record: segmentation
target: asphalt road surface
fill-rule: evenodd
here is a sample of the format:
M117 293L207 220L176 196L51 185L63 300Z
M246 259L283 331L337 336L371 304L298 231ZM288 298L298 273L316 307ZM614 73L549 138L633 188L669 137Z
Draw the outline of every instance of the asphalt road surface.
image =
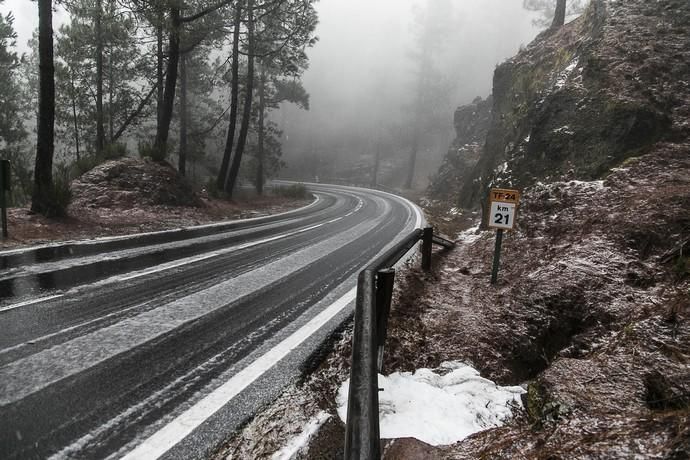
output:
M48 458L205 458L218 444L308 368L324 341L352 314L356 275L369 261L421 224L422 216L410 202L385 193L343 187L314 185L315 201L305 208L276 216L124 238L114 238L0 253L0 459Z

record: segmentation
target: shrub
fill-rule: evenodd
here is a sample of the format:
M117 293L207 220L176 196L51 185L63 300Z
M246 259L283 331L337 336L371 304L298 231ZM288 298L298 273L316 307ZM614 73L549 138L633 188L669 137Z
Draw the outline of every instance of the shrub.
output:
M67 210L72 198L72 194L70 186L70 168L64 164L57 164L53 176L52 192L51 207L46 214L47 217L63 216L67 216Z
M103 159L95 155L85 155L80 158L73 163L73 177L78 177L85 173L89 171L103 162Z
M311 195L307 190L303 183L299 183L288 186L278 186L273 189L273 193L278 196L294 199L308 199Z
M125 144L115 143L108 144L104 147L103 154L104 160L111 160L121 158L127 155L127 150Z
M141 158L149 158L154 161L161 162L165 160L167 156L167 146L161 149L157 148L155 144L150 143L146 142L140 142L138 145L139 154Z
M224 196L224 192L218 190L217 185L217 179L212 176L208 177L204 187L209 197L214 198L220 198Z

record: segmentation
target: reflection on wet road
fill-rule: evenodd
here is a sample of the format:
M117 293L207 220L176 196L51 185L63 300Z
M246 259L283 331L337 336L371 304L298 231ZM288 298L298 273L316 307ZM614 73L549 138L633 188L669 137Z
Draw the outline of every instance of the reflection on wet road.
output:
M349 315L356 273L379 252L419 224L421 216L411 203L384 193L339 187L314 186L318 199L306 208L278 216L140 236L0 253L0 331L0 458L101 458L131 454L139 458L200 458L299 375L300 369L321 344Z

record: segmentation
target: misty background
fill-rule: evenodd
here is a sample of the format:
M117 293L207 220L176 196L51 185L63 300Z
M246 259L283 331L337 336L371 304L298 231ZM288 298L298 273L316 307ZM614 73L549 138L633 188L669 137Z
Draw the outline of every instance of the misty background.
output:
M493 71L496 65L517 52L520 47L529 43L540 30L534 23L536 12L523 9L523 0L321 0L315 4L320 18L316 33L320 41L308 50L309 66L301 79L310 97L310 110L306 111L286 102L268 116L282 129L282 158L285 165L278 177L309 181L334 181L422 189L427 185L429 176L435 173L454 136L453 115L455 107L469 103L477 96L484 98L491 93ZM14 13L17 36L17 50L21 53L31 53L27 43L37 25L36 3L26 0L6 0L0 7L0 11ZM54 17L54 29L68 20L68 15L57 5ZM408 179L412 149L417 154L413 177ZM222 152L209 152L212 157Z
M425 113L421 123L429 134L420 144L414 182L417 188L426 186L428 177L436 171L453 137L453 112L457 106L469 103L477 96L486 97L491 93L493 72L496 65L517 52L519 47L530 42L540 30L534 25L535 13L525 10L522 0L323 0L316 4L320 21L316 31L320 41L308 51L310 66L303 76L304 86L310 94L310 111L303 111L286 104L272 116L283 130L283 154L287 167L283 172L283 176L307 180L327 180L336 178L365 180L366 172L372 170L377 149L382 161L379 183L393 187L402 187L416 121L413 112L418 90L420 53L431 54L441 81L438 96L430 103L435 107L434 114ZM439 36L430 49L421 50L421 42L426 31Z

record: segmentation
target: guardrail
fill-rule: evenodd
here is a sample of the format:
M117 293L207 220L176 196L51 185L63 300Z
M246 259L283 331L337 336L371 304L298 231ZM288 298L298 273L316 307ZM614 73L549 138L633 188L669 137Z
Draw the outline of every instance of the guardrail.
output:
M438 244L448 248L453 247L454 243L434 235L431 227L415 230L399 243L374 261L359 274L357 288L354 330L352 342L352 362L348 400L345 447L345 459L375 460L380 458L379 408L378 399L378 374L382 369L387 326L392 297L395 271L392 267L420 240L422 240L422 268L427 271L431 269L432 244Z

